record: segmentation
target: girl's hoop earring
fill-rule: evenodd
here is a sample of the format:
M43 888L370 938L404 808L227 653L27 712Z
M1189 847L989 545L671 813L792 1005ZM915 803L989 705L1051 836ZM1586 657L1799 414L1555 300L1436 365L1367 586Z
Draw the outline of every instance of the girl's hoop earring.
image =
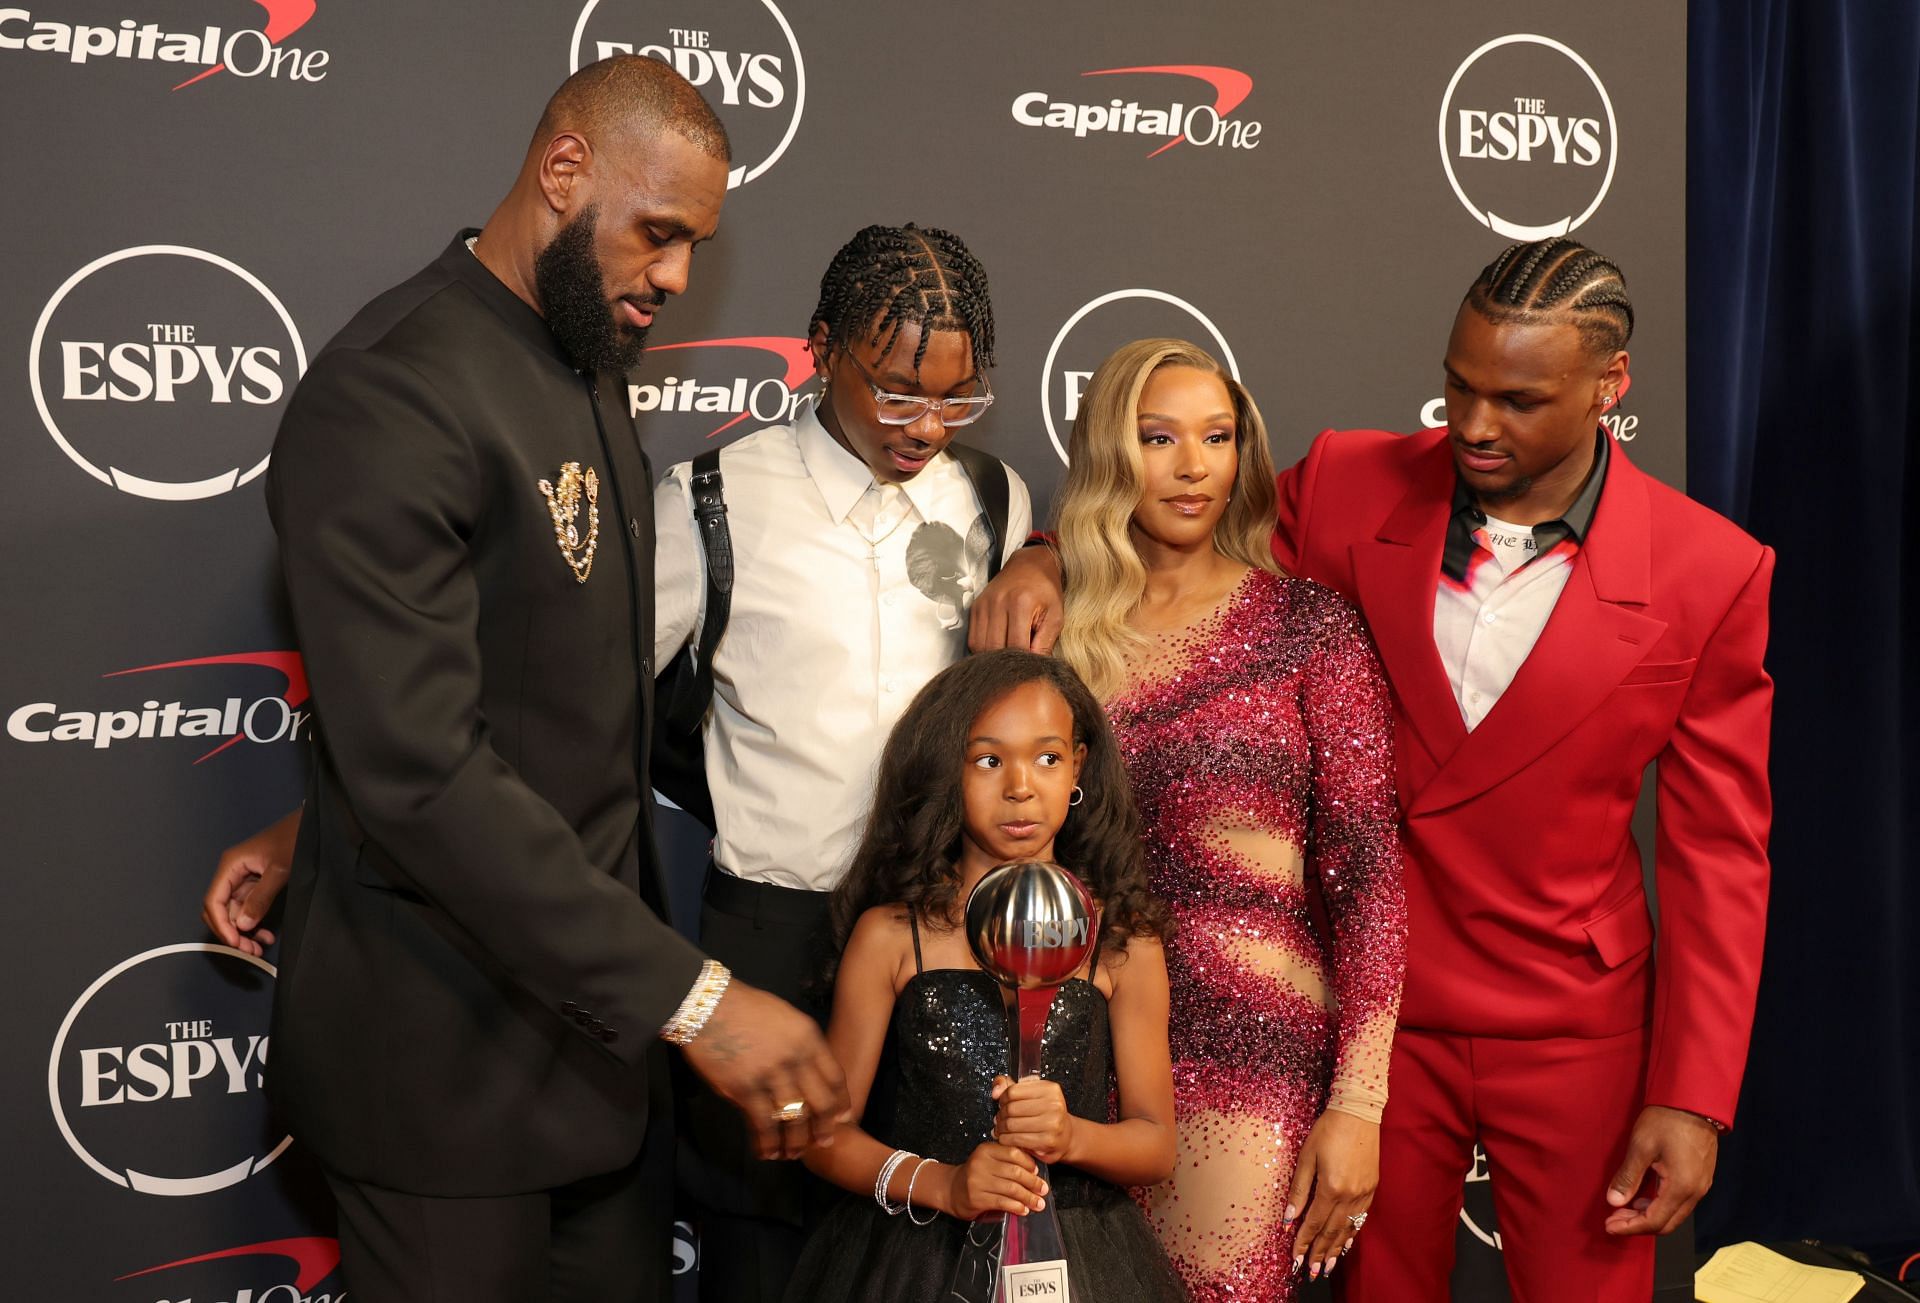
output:
M1072 806L1077 806L1081 804L1084 798L1084 793L1081 787L1077 785L1073 788L1069 803Z

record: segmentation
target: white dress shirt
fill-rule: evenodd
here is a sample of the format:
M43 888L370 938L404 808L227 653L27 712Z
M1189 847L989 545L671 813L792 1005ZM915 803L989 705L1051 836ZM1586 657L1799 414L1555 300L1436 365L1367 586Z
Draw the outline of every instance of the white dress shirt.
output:
M1564 517L1535 526L1515 525L1473 508L1462 489L1457 489L1434 610L1434 639L1468 731L1476 729L1508 689L1541 635L1566 585L1581 543L1591 527L1610 458L1610 446L1604 433L1598 436L1596 462L1577 498Z
M722 448L719 460L736 568L729 620L713 662L715 697L704 733L706 771L718 823L713 853L717 867L743 879L802 889L831 890L849 866L869 811L878 758L891 727L924 683L966 653L966 611L988 577L985 513L964 470L943 452L903 486L879 486L865 464L834 441L807 405L792 425L765 428ZM673 466L656 491L656 666L664 667L698 632L704 614L705 562L691 511L691 462ZM1031 531L1031 495L1012 469L1003 559L1016 551Z

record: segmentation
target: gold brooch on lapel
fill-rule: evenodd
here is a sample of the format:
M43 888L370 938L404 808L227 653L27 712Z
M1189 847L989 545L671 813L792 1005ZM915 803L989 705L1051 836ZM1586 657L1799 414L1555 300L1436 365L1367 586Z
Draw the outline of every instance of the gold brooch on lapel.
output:
M563 464L557 488L550 480L540 479L538 488L546 499L559 551L578 582L584 584L590 575L597 545L599 522L597 505L598 479L596 471L590 467L582 473L580 463L570 461ZM583 491L586 500L588 517L584 544L581 540L578 519Z

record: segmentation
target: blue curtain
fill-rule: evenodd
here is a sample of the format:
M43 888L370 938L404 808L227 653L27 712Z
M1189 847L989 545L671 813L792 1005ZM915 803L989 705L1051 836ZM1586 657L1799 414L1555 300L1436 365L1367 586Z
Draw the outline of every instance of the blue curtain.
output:
M1688 228L1688 489L1778 549L1769 664L1775 678L1773 893L1758 1017L1737 1129L1724 1144L1718 1182L1698 1217L1702 1242L1815 1237L1891 1252L1920 1247L1920 691L1920 465L1920 311L1915 282L1920 243L1920 6L1909 0L1694 0L1690 9Z

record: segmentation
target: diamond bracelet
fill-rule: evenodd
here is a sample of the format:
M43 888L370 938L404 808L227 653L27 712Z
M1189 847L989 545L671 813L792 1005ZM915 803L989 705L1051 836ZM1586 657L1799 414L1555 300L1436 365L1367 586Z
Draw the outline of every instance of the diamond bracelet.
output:
M672 1044L685 1046L695 1039L707 1023L728 986L731 976L729 970L717 961L709 959L703 964L700 974L673 1016L662 1030L660 1036Z
M895 1149L881 1167L875 1181L874 1198L879 1205L890 1217L907 1210L908 1204L893 1204L887 1197L888 1186L895 1172L907 1161L917 1156L903 1149Z

